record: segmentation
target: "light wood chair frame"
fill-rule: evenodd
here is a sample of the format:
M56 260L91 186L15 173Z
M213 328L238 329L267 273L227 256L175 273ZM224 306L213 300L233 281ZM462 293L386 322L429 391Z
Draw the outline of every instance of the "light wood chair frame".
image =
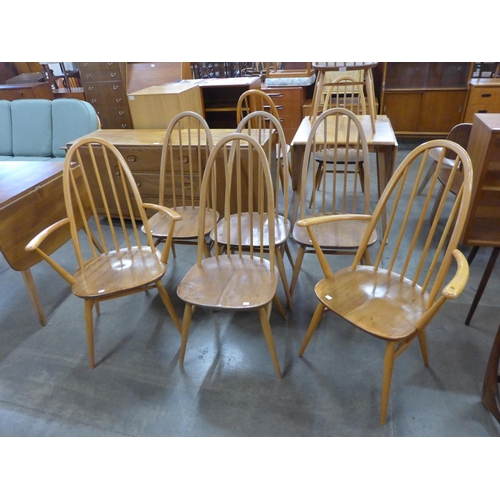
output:
M364 332L386 341L383 373L380 424L385 425L393 368L395 359L417 338L419 342L424 365L429 366L425 329L447 300L457 298L465 288L469 274L469 267L466 259L458 248L470 202L472 186L472 168L467 152L460 146L450 141L442 140L433 140L419 146L406 157L390 179L372 215L335 215L297 221L300 226L306 227L316 250L325 278L316 285L315 291L319 301L298 355L302 356L325 311L332 310ZM363 219L369 222L362 241L351 267L333 273L313 232L314 226L333 220L339 220L350 217ZM430 227L426 220L439 174L448 149L457 154L446 189L451 188L455 176L463 171L463 183L452 205L447 207L448 217L444 228L438 225L439 218L445 212L446 200L442 198L437 211L437 216ZM415 226L408 230L409 247L402 244L413 204L416 203L418 182L423 177L430 149L438 147L443 148L422 207L415 211L419 213ZM362 266L361 261L371 234L382 215L392 194L394 202L374 266ZM391 298L391 304L400 301L399 307L402 314L388 314L380 299L383 295L386 282L399 290L399 295ZM354 303L356 299L355 290L357 286L363 289L363 297L370 296L370 286L374 289L374 297L378 297L378 302L369 309L357 303L354 310L352 305L347 305L345 297ZM412 187L409 199L402 195L404 183L408 176L409 166L421 156L415 183L410 182ZM344 276L352 280L353 285L342 288L344 306L338 296L334 298L336 282L345 283ZM406 294L410 295L415 302L420 304L421 310L400 298ZM453 260L458 266L454 276L445 284ZM393 222L398 209L403 215L403 223L399 226ZM405 316L402 312L405 307L415 309L414 317ZM394 251L393 256L386 256L390 246ZM401 323L400 316L407 318L407 323ZM387 264L387 268L382 268L382 257ZM421 231L429 231L425 237L420 236ZM397 261L401 266L400 271L396 270ZM406 208L399 205L407 201ZM329 285L331 291L324 295Z
M370 159L366 136L360 121L353 112L342 108L331 108L321 114L312 126L306 145L303 163L299 196L299 213L295 220L338 213L357 213L361 204L363 214L370 214ZM349 241L326 242L326 232L323 238L319 237L319 241L325 253L341 255L356 255L366 222L361 219L350 221L357 236L349 237ZM307 234L300 226L295 225L292 231L292 237L299 246L295 261L290 290L292 297L296 287L305 253L315 253L314 247ZM320 170L321 177L318 182L318 173L309 167L311 162L316 160L323 153L325 164L328 156L333 155L332 169L333 173L331 184L326 182L326 169ZM354 170L352 198L348 205L347 174L352 172L348 157L340 151L351 149L354 155ZM358 194L358 179L362 175L364 179L362 192ZM342 119L349 120L345 133L339 124ZM378 239L376 229L370 239L370 246ZM364 259L366 263L370 262L369 250L366 248ZM360 157L364 160L363 170L358 172ZM343 180L337 181L339 175L343 173ZM337 190L342 191L342 195L337 198ZM347 219L340 224L345 227ZM308 203L308 188L311 195ZM359 194L363 199L358 203ZM330 119L334 119L333 126Z
M185 303L179 364L183 366L192 315L195 307L237 311L257 310L271 357L277 376L281 379L281 372L269 320L273 301L280 315L284 316L284 312L276 293L276 289L279 276L276 263L274 224L270 224L264 229L267 214L274 212L273 184L267 158L263 149L255 138L243 133L232 133L220 140L215 146L209 158L202 183L200 206L206 206L212 197L217 205L217 185L223 181L225 186L223 218L218 222L220 228L222 221L227 238L224 252L217 252L211 257L205 257L203 251L204 229L206 212L202 210L199 220L197 262L186 275L179 285L177 291L178 295ZM249 246L246 235L238 231L245 222L245 210L240 210L236 222L230 208L232 195L231 191L236 184L237 206L243 207L245 202L240 180L242 173L242 148L246 146L256 154L248 154L248 171L249 183L258 183L266 192L266 197L259 196L257 202L253 205L252 196L248 197L249 213L259 220L257 237L251 235ZM233 282L242 278L252 281L251 277L254 272L259 272L261 276L269 276L268 288L256 290L259 286L248 286ZM217 230L213 232L215 248L221 247ZM237 239L232 237L231 230L239 232ZM268 246L264 242L264 232L268 234ZM217 226L217 221L213 218L213 223ZM248 192L252 192L251 186Z
M161 280L165 273L171 241L169 236L162 253L156 249L145 210L150 209L160 211L172 219L172 225L181 217L174 211L156 204L143 203L135 181L124 158L115 146L100 138L90 137L77 140L71 147L66 156L63 171L63 187L67 218L55 223L35 237L25 248L29 251L37 251L72 287L73 294L85 300L84 308L90 366L95 368L93 316L93 307L100 315L100 302L156 288L174 324L180 333L182 328L170 298ZM78 267L75 273L71 274L43 251L43 241L65 224L69 224ZM106 215L102 218L97 211L93 196L99 196L103 201ZM128 273L121 270L134 266L134 262L146 267L142 272ZM109 181L115 201L108 199L104 186ZM110 207L111 203L116 204L118 217L112 217ZM126 219L123 213L134 213L137 218ZM80 227L83 231L89 244L84 246ZM141 233L139 221L143 224L145 234ZM92 189L90 176L96 181ZM105 286L98 290L95 285Z
M182 218L175 224L171 249L175 258L175 244L197 245L199 206L196 198L199 192L205 166L209 155L214 145L211 131L205 119L197 113L192 111L184 111L175 116L168 125L163 145L160 167L159 199L158 204L164 207L166 194L166 183L170 186L172 197L170 208L176 211ZM150 227L157 244L161 241L165 241L170 233L171 221L170 217L161 212L157 212L149 220ZM210 256L210 249L207 241L205 248L205 255ZM206 236L213 229L209 223L206 228ZM177 184L177 176L183 180L179 190ZM189 190L186 194L185 184L189 184ZM207 211L215 210L215 207L208 207ZM174 166L178 164L178 171Z

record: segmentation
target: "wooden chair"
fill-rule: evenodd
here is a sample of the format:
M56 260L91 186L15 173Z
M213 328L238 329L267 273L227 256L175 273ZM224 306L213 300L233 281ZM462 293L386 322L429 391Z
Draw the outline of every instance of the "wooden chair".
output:
M338 108L333 108L321 114L312 126L306 146L302 171L299 204L299 219L331 214L355 213L370 214L370 168L367 142L361 123L351 111ZM361 241L367 222L362 219L347 219L317 227L317 239L324 252L331 254L355 254ZM289 292L293 295L305 253L314 253L314 247L305 228L295 224L292 231L292 237L299 246ZM322 156L323 162L330 161L333 175L327 177L325 168L320 171L320 176L309 167L312 157L316 160ZM365 250L364 257L369 264L368 246L373 244L378 239L375 229ZM359 171L360 157L364 159L364 169ZM363 177L364 193L358 181L359 176ZM354 171L355 175L346 175ZM344 154L347 149L350 155Z
M37 251L71 285L73 294L85 300L84 308L90 366L95 367L94 350L93 309L95 305L99 315L99 302L147 290L156 287L177 329L181 332L181 325L174 308L161 280L166 271L166 265L172 237L170 232L163 253L156 249L144 209L158 210L172 219L172 224L181 218L176 212L162 206L142 202L137 186L126 162L121 154L113 145L102 139L90 137L76 141L66 155L63 173L63 186L67 217L44 230L27 245L26 250ZM72 275L42 251L45 238L65 224L69 225L78 265L77 271ZM145 234L141 233L137 221L133 218L127 222L123 216L124 207L143 223ZM104 219L98 215L96 209L103 202L107 215ZM120 216L114 219L109 215L114 208ZM106 197L106 192L113 192L113 197ZM100 186L91 192L90 185ZM78 228L83 226L84 231L79 233ZM104 188L111 185L111 189Z
M177 295L186 302L184 315L180 359L181 366L183 365L193 309L197 307L244 311L257 310L276 373L281 379L281 373L269 319L273 300L282 316L285 316L276 292L279 275L276 266L274 224L266 225L269 213L274 213L274 201L272 180L267 159L263 149L253 137L242 133L235 133L227 136L217 143L209 158L201 188L200 206L206 206L209 200L217 198L217 187L221 182L225 187L223 219L217 224L217 230L213 232L215 248L219 248L219 234L227 234L225 253L215 252L214 256L203 259L204 235L206 211L201 211L199 221L197 263L191 268L178 286ZM248 166L243 160L243 149L248 149ZM250 224L254 229L254 233L248 231L245 224ZM241 182L244 177L248 180L246 186ZM236 214L231 208L231 204L237 207ZM217 223L212 213L212 223ZM263 258L267 253L268 259Z
M237 105L237 124L239 125L245 116L256 111L264 111L269 113L277 119L281 123L282 119L280 118L278 108L270 96L266 93L258 89L249 89L242 94L239 99ZM291 170L289 160L287 159L288 166L286 170L285 167L283 158L285 155L288 157L290 150L290 145L287 144L285 149L276 152L276 158L280 160L280 167L281 165L280 175L284 176L286 171L291 176ZM253 128L260 126L260 118L254 118Z
M274 209L273 213L276 256L276 262L285 294L288 308L292 310L292 299L289 291L289 287L283 259L284 252L286 253L293 268L293 260L288 243L288 239L291 229L291 224L288 213L289 207L289 175L282 175L282 171L277 165L276 158L281 158L283 170L288 173L288 155L283 153L287 147L283 130L279 121L269 113L262 111L257 111L245 116L240 123L236 131L243 133L256 133L260 144L264 143L264 150L273 176L274 196ZM257 222L249 212L242 216L246 221L243 227L247 230L246 238L247 244L251 237L255 238L258 233L255 226ZM229 243L232 247L237 245L235 232L231 233L234 241L228 242L226 233L223 231L218 234L219 245L224 246ZM268 247L268 237L266 236L263 246ZM269 223L269 217L265 224L265 229ZM219 226L224 227L223 221ZM255 241L254 245L261 244ZM215 238L211 233L211 239ZM269 140L265 140L268 136Z
M472 127L472 123L462 123L453 127L446 139L455 142L467 150L467 147ZM429 153L433 160L418 188L417 194L422 194L423 190L428 183L434 171L441 152L440 148L437 148ZM448 157L445 158L444 165L453 165L455 158L453 151L448 151ZM445 178L447 169L443 169L441 173L440 181L445 184L447 179Z
M394 361L410 344L414 339L418 338L424 363L428 367L425 329L446 301L458 297L467 283L469 271L466 259L457 248L459 243L470 203L472 184L472 173L469 157L463 148L452 142L444 140L433 140L419 146L406 157L390 179L372 215L332 215L298 221L299 226L307 229L325 276L314 288L319 301L298 355L302 356L325 311L332 311L361 330L386 342L382 386L382 400L380 414L380 424L385 424ZM331 271L317 237L316 229L325 224L353 219L365 221L366 228L357 253L351 266L335 272ZM444 197L438 208L438 215L431 226L426 221L437 179L449 149L456 155L447 189L451 187L454 177L463 169L463 183L453 203L446 203ZM362 265L361 261L376 225L386 207L390 209L387 227L374 265ZM443 148L430 183L430 189L424 200L417 196L417 186L423 174L430 151L438 147ZM459 268L449 282L444 283L454 258ZM443 227L437 220L446 220ZM416 171L416 180L412 173Z
M167 128L162 151L160 170L159 199L158 204L162 206L166 204L178 213L182 218L173 225L171 217L163 212L157 212L149 220L150 229L157 242L166 240L173 226L174 230L172 237L172 250L175 258L175 244L197 244L199 208L199 191L202 177L210 152L213 148L213 141L211 132L205 119L195 112L185 111L175 116ZM205 234L207 235L213 228L211 211L216 207L207 207L210 213L206 220ZM207 257L211 254L207 243L204 250Z
M363 91L363 85L352 76L342 76L335 79L332 83L327 85L322 107L323 112L333 108L339 108L348 109L356 115L366 115L366 106L365 97ZM337 162L345 162L347 158L347 165L353 165L356 160L356 166L346 172L351 173L357 173L361 184L361 188L364 192L364 183L363 166L364 156L362 151L360 155L356 155L355 151L344 148L337 148L336 152ZM323 170L329 164L333 164L333 151L326 155L326 162L323 150L316 155L317 168L316 177L316 189L320 184ZM326 171L333 174L333 168Z

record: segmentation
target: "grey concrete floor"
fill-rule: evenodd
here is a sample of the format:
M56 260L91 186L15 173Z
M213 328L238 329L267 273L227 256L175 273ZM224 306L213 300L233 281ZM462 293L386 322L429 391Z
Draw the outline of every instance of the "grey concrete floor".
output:
M463 323L491 250L481 249L473 263L466 291L454 302L448 301L427 330L430 367L424 368L417 343L413 345L396 361L386 426L378 425L384 344L331 315L321 323L303 358L297 353L317 302L312 288L322 275L314 255L306 255L294 298L294 308L284 321L275 311L270 318L284 378L277 380L256 313L233 313L198 310L194 316L183 370L178 365L180 338L155 291L103 303L96 324L96 369L90 370L88 362L82 300L72 295L67 284L44 262L32 270L49 320L45 328L39 325L20 276L0 257L0 436L286 436L290 437L409 436L500 436L500 426L480 402L483 376L492 342L500 321L498 294L500 283L498 268L494 271L470 326ZM195 247L178 247L177 257L170 260L164 281L180 317L184 306L175 294L178 283L195 260ZM65 266L72 267L72 247L69 242L54 255ZM335 257L338 268L349 265L351 257ZM399 161L412 145L400 144ZM283 304L285 294L278 288ZM289 278L292 270L287 262Z

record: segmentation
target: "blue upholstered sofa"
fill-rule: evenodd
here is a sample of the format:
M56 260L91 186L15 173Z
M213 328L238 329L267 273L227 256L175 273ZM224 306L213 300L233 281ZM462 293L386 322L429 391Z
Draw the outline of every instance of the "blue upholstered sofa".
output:
M38 99L23 99L11 101L0 100L0 161L34 161L45 160L50 161L59 160L63 161L65 156L64 148L68 142L99 129L99 121L94 108L88 102L75 99L63 98L54 100Z

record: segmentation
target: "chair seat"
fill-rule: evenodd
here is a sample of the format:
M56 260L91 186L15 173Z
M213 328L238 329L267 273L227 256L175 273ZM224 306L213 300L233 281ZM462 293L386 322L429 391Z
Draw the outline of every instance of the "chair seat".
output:
M82 298L101 297L100 298L118 293L124 290L130 290L154 283L164 275L166 268L160 259L161 254L157 249L154 254L150 247L133 247L129 249L122 249L118 252L114 251L100 255L85 262L83 268L76 271L74 276L77 281L72 287L73 294Z
M243 238L242 243L242 247L250 246L250 236L253 235L253 246L261 245L259 236L260 230L258 226L260 222L258 213L254 213L252 218L250 213L244 213L241 217L241 233ZM279 215L274 220L275 245L278 246L285 243L290 233L291 224L289 220L285 220L284 217ZM230 222L231 245L237 245L239 232L237 216L232 216ZM228 242L223 219L217 224L218 236L218 240L219 244L226 245ZM268 229L269 221L267 217L264 220L264 247L269 246ZM212 230L211 238L215 239Z
M376 272L372 266L358 266L354 272L348 267L334 273L332 278L322 280L315 286L315 292L318 298L324 305L356 326L377 337L387 340L401 340L415 333L415 325L426 310L427 293L422 294L421 289L418 285L413 286L411 281L405 278L401 279L399 275L395 273L388 274L387 270L379 268Z
M332 149L327 149L325 154L325 150L317 152L315 156L317 162L324 162L326 156L326 161L333 164L336 154L337 163L340 164L346 161L346 148L337 148L336 150ZM349 148L347 151L347 163L363 162L363 151L361 150L357 151L354 149Z
M179 298L188 303L194 305L216 309L220 308L240 310L253 309L264 306L270 302L275 294L279 275L276 267L274 273L270 273L270 262L264 259L262 261L257 257L246 255L239 256L230 254L204 259L201 266L195 265L188 272L179 285L177 291Z
M352 220L341 220L343 221L328 222L314 227L314 232L321 247L325 249L357 249L359 246L367 225L368 221ZM312 247L313 245L306 228L295 225L292 234L293 239L298 243L302 245ZM368 244L371 245L377 241L377 233L374 229Z
M198 238L198 219L200 211L199 207L175 207L174 210L182 217L181 220L176 222L173 237L180 239ZM156 238L167 238L171 224L171 218L160 212L156 212L149 220L152 235ZM207 209L207 213L205 221L205 235L212 229L213 213L212 209Z

